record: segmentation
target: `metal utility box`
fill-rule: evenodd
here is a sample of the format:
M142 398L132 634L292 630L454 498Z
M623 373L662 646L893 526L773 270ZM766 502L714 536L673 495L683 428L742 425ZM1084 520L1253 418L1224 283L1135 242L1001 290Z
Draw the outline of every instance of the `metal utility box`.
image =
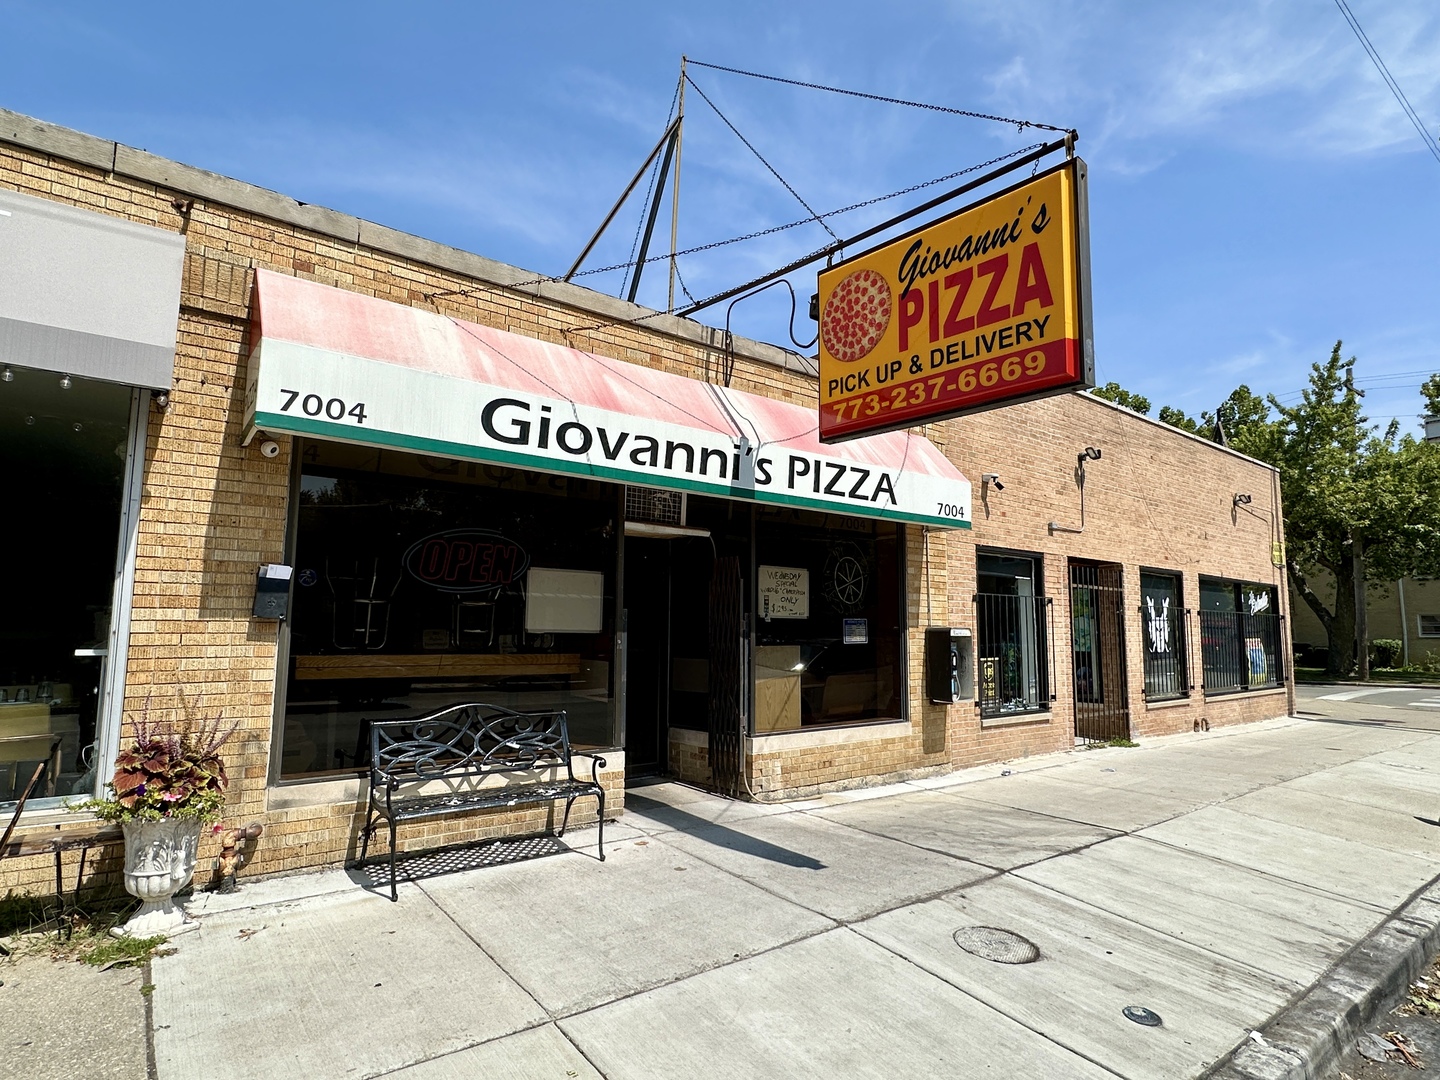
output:
M926 683L927 695L931 703L948 704L974 699L974 660L973 639L969 628L933 627L926 629Z
M256 618L282 620L286 619L292 572L292 567L281 564L267 564L260 567L257 573L257 582L252 615Z

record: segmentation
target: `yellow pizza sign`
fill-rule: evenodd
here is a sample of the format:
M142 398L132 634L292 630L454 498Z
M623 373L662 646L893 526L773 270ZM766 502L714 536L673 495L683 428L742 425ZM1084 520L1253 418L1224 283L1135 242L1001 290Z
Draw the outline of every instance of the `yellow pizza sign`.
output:
M1093 350L1090 346L1085 169L1083 161L1073 157L1060 166L892 242L823 270L819 277L820 438L828 443L1093 385Z

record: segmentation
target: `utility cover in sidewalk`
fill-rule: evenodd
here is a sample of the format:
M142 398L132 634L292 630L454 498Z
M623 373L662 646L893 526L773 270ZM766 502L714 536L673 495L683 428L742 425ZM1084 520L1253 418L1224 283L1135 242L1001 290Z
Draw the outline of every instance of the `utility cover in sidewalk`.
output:
M959 928L953 935L957 945L969 953L994 962L1008 964L1024 964L1034 962L1040 958L1040 950L1034 943L1020 935L1006 929L978 926Z
M1122 1011L1125 1016L1132 1021L1145 1026L1161 1026L1162 1020L1158 1014L1147 1008L1139 1006L1126 1006Z

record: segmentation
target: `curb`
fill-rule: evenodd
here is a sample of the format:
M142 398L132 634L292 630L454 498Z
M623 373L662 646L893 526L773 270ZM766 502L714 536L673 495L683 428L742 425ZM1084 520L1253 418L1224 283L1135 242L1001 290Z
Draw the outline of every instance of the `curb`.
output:
M1440 880L1439 876L1415 892L1409 901L1345 954L1301 996L1259 1030L1264 1044L1248 1039L1201 1075L1207 1080L1324 1080L1338 1065L1363 1030L1377 1015L1396 1004L1440 948Z

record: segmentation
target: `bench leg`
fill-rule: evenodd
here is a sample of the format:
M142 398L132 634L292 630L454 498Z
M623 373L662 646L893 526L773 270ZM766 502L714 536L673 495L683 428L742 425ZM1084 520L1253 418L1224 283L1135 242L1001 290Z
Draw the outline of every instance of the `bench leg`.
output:
M605 798L603 790L596 792L597 804L597 823L598 827L597 848L600 861L605 861L605 854L603 844L604 810Z
M576 797L573 796L567 800L566 805L561 825L557 833L557 837L563 837L567 827L572 807Z
M392 902L398 902L398 895L396 881L396 824L392 817L389 822L390 844L389 858L391 882L391 896Z
M370 815L362 832L362 847L359 862L364 863L368 854L368 846L374 829L375 821L374 814Z

